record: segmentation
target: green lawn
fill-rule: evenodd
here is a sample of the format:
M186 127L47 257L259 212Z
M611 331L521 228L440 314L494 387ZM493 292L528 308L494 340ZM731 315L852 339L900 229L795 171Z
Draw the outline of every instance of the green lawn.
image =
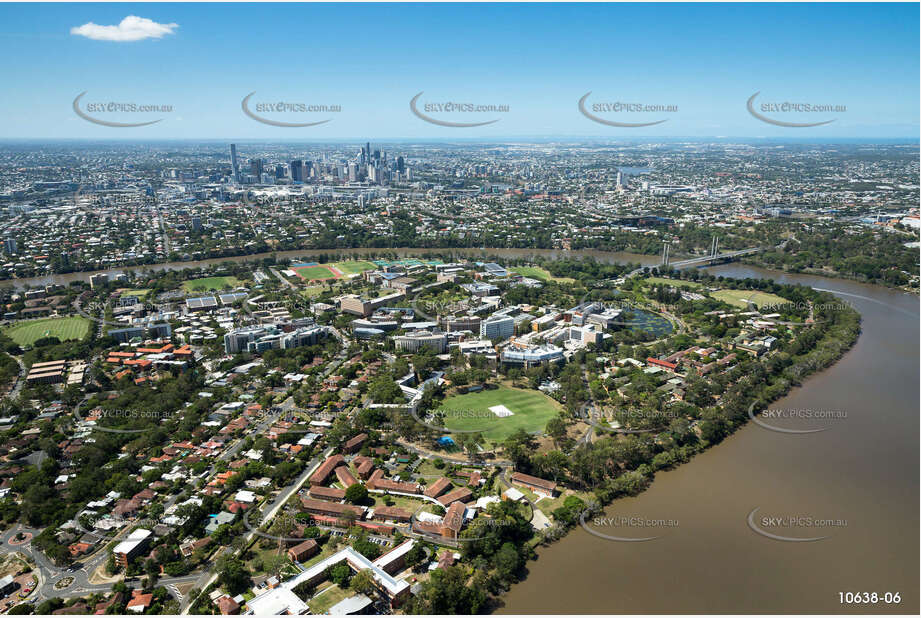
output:
M544 281L552 281L571 283L575 281L574 279L566 277L555 277L546 269L539 267L522 266L524 267L515 267L510 270L523 276Z
M421 475L426 475L430 477L435 476L446 476L449 466L447 465L441 469L436 468L431 462L431 460L426 459L420 464L416 470L417 473Z
M750 290L721 290L710 294L715 298L733 305L743 308L748 307L748 302L752 302L757 306L784 304L790 302L783 298L773 294Z
M336 262L331 265L336 268L344 274L349 275L355 274L370 270L375 270L377 267L371 262L355 260L350 260L348 261Z
M404 509L414 514L425 503L420 499L415 499L397 495L390 495L389 498L393 503L393 507ZM375 506L385 506L384 495L371 493L369 496L374 499ZM427 479L430 481L434 481L436 479Z
M191 280L183 282L183 289L188 292L202 292L222 290L228 288L236 287L240 285L240 281L234 277L230 276L219 276L215 277L210 277Z
M136 290L127 290L122 292L123 295L128 296L133 296L142 297L148 294L152 289L138 289Z
M330 279L336 278L334 274L327 265L318 265L316 266L309 266L293 269L302 279L310 281Z
M62 341L69 340L79 340L86 336L90 327L90 321L82 317L74 316L75 317L41 319L18 324L5 329L5 333L19 345L30 345L40 338L51 336L56 337Z
M258 543L251 549L255 554L254 558L246 562L248 567L252 568L252 564L255 560L257 558L264 564L272 557L279 554L279 547L274 541L272 546L264 549L260 547L260 543ZM295 572L295 568L289 558L284 569L285 572Z
M338 551L343 548L341 546L334 548L329 542L321 546L321 551L316 555L301 563L304 568L308 568L324 560Z
M541 497L530 490L519 485L513 485L511 486L520 491L530 500L537 505L538 509L543 512L546 517L552 521L552 515L553 511L563 506L567 495L574 495L587 503L594 498L590 493L580 492L571 492L567 491L552 499ZM522 504L523 513L526 518L530 515L528 505ZM509 488L508 484L499 482L499 485L504 488Z
M314 597L308 600L308 605L312 614L321 614L325 613L336 604L356 594L354 591L340 588L338 585L332 585L325 590Z
M312 299L318 297L327 289L321 285L319 286L306 286L300 290L301 295L308 299Z
M650 277L644 280L650 284L664 284L679 288L683 286L687 286L695 289L703 287L703 285L697 282L682 280L657 277Z
M555 401L538 391L501 386L497 389L453 396L444 401L437 409L446 411L444 424L451 429L481 431L486 438L493 441L501 441L520 428L530 432L543 431L549 419L555 416L562 407ZM513 416L497 417L488 408L502 404L512 412Z

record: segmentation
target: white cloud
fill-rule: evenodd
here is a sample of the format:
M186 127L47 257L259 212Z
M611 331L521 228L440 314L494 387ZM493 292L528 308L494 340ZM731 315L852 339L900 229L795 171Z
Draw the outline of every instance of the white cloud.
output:
M122 42L129 42L143 40L149 38L161 38L165 35L174 33L178 23L161 24L146 18L129 15L122 20L117 26L104 26L89 22L83 25L71 28L70 33L96 40Z

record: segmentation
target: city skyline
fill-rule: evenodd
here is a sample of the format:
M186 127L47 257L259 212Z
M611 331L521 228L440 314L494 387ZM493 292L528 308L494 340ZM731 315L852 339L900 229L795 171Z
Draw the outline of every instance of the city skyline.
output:
M274 3L0 4L0 74L9 88L0 112L0 615L272 616L815 615L919 613L918 504L921 249L920 2L909 3Z

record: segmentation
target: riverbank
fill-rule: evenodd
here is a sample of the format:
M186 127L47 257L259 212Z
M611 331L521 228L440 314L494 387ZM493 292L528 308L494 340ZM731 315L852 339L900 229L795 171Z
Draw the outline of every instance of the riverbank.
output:
M837 362L858 340L860 315L846 304L835 303L832 294L810 290L813 302L836 307L826 318L805 331L801 331L790 345L762 361L751 362L746 368L747 374L729 387L722 395L715 414L704 415L707 420L700 425L700 440L661 450L655 457L612 478L604 478L593 492L600 506L612 508L617 501L634 497L649 489L654 483L658 472L674 469L690 462L702 453L728 439L774 401L778 400L811 375L822 371ZM585 524L601 509L594 507L585 511L578 521L569 522L572 526L606 540L616 540L610 535L593 530L592 526ZM555 527L544 533L544 545L561 542L568 531L558 522ZM615 537L622 542L630 542L630 538ZM669 444L668 438L661 444Z
M770 405L773 410L844 410L848 417L822 425L822 431L800 435L771 431L749 422L731 437L695 456L694 463L659 472L649 488L637 496L618 499L605 509L603 516L677 521L678 526L647 542L617 542L598 538L577 527L557 543L539 549L537 562L529 563L527 576L503 595L497 613L832 613L916 613L918 608L917 517L918 487L918 298L881 287L810 276L792 275L736 264L708 268L712 274L736 278L772 278L781 283L796 283L833 291L861 314L861 336L837 361L817 371ZM790 543L764 538L751 530L745 519L755 507L767 512L844 518L850 525L818 543ZM902 591L900 605L866 607L841 605L838 591Z
M921 288L913 287L909 285L904 286L892 285L887 282L878 280L870 281L845 273L808 268L798 272L794 272L785 270L776 272L781 272L785 274L815 276L852 281L869 285L876 285L881 287L896 290L900 290L912 294L917 295L921 294ZM771 266L764 263L756 258L745 257L739 260L739 263L758 268L763 268L769 270L774 270Z
M656 266L661 260L656 256L583 250L575 251L544 249L468 248L424 249L406 247L394 249L346 249L320 250L306 249L214 258L196 261L167 262L136 267L114 267L107 269L48 275L0 281L0 286L7 285L18 289L51 284L67 285L76 281L89 282L90 277L97 274L115 275L129 272L140 273L203 268L229 262L242 263L255 263L266 259L289 260L327 256L332 260L341 259L404 257L446 257L454 256L487 261L494 258L528 260L540 257L547 259L560 259L566 257L591 258L608 263Z

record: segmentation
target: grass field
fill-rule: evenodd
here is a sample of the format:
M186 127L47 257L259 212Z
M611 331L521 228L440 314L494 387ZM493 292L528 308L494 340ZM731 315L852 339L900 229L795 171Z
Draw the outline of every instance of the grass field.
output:
M240 285L239 280L231 276L218 276L216 277L210 277L191 280L183 282L183 289L188 292L202 292L222 290L226 288L232 288Z
M337 262L331 264L345 275L351 275L363 272L369 270L374 270L377 268L372 262L354 260Z
M753 302L759 307L766 305L784 304L789 302L786 299L772 294L751 290L721 290L710 294L715 298L739 307L744 308L748 307L748 302Z
M303 279L309 281L332 279L336 278L335 273L330 269L328 265L318 265L314 266L308 266L297 268L292 268L297 275Z
M5 333L19 345L30 345L39 339L49 336L56 337L62 341L69 340L79 340L86 336L90 327L90 321L82 317L75 317L42 319L19 324L5 329Z
M336 585L332 585L312 598L308 600L308 606L312 614L322 614L327 612L331 607L355 594L355 592L347 589L343 589Z
M122 295L129 296L133 296L142 297L148 294L152 290L148 289L139 289L135 290L126 290L122 292Z
M300 290L301 295L309 299L317 298L326 288L322 286L307 286Z
M660 277L650 277L644 280L650 284L664 284L679 288L685 286L695 289L703 287L703 285L697 282L664 278Z
M445 411L445 426L457 430L480 430L486 438L493 441L501 441L522 427L527 432L542 432L549 420L557 414L561 407L558 403L536 390L527 390L501 386L497 389L449 397L437 409ZM488 408L502 404L512 412L512 416L497 417Z
M537 267L524 266L512 268L511 271L523 276L543 281L552 281L571 283L575 281L574 279L566 277L554 277L550 272L543 268Z

